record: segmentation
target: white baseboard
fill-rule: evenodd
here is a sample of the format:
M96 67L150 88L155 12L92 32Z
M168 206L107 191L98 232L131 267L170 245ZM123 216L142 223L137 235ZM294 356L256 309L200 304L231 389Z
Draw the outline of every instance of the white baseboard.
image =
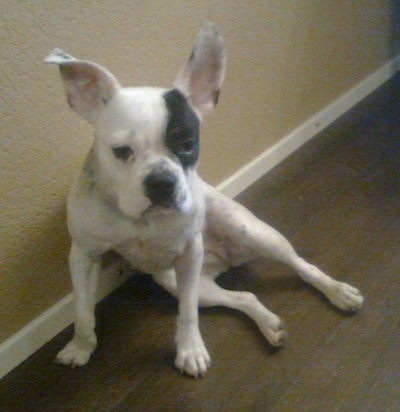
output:
M301 146L334 121L382 84L397 72L400 60L400 55L373 73L327 107L312 117L274 145L258 156L219 185L216 188L229 197L235 197ZM55 336L73 322L73 294L71 293L0 345L0 379L48 342ZM99 301L128 279L130 272L123 261L117 261L102 271L99 283Z
M236 172L219 185L217 189L229 197L235 197L257 180L268 172L279 163L342 115L353 107L365 97L376 89L395 74L399 70L400 60L400 55L381 67L319 112L314 115L279 141Z

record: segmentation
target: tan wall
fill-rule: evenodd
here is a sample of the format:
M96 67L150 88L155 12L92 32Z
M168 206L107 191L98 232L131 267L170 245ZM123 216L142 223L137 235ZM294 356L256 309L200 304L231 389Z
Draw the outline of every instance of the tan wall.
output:
M207 119L203 130L201 172L206 179L216 185L305 120L380 66L389 58L390 43L389 1L365 0L350 1L328 0L248 0L182 1L176 0L114 1L98 0L79 1L49 0L44 1L4 0L0 2L0 108L1 112L0 249L0 342L15 332L59 300L70 291L67 263L69 241L66 229L64 201L70 185L76 175L91 141L91 128L70 111L65 103L57 69L43 65L42 60L53 47L58 46L78 57L90 59L103 64L116 74L124 85L153 85L168 86L188 56L196 34L202 24L209 21L216 23L225 39L228 57L228 70L218 109Z

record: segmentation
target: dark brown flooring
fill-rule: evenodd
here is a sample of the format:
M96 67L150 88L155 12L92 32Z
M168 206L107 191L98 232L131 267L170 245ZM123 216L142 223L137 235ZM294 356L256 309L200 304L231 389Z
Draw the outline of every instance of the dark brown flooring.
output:
M213 360L212 367L205 378L197 381L179 374L173 365L176 302L146 277L135 277L97 307L100 345L88 366L74 370L51 363L57 352L71 337L71 327L54 339L0 382L0 410L5 411L294 411L388 412L400 410L400 108L400 76L396 76L241 195L240 201L287 236L301 255L337 278L359 287L366 299L362 311L356 315L344 315L330 305L320 294L304 284L290 269L270 262L256 268L257 276L251 268L236 269L220 278L225 287L252 290L272 310L285 320L290 335L286 345L280 350L272 349L264 340L253 323L242 314L222 308L201 310L201 329Z

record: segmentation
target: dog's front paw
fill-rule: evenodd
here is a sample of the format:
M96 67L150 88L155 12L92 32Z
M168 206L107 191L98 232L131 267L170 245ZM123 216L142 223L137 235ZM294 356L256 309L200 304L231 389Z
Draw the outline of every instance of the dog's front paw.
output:
M89 360L91 355L94 351L97 345L97 340L95 334L89 338L85 338L75 335L73 339L66 345L64 349L59 352L56 358L55 362L59 364L69 365L73 368L87 364Z
M175 362L175 366L182 372L197 378L204 376L211 363L211 359L200 335L199 331L182 330L178 330L176 338L177 346L177 354Z
M183 373L187 373L187 374L197 378L204 376L209 367L211 362L210 357L204 345L198 345L187 347L182 348L178 348L177 355L175 362L176 367Z
M331 303L343 311L352 312L359 310L361 307L364 299L360 293L357 289L345 283L340 282L336 282L334 286L327 292L327 296Z

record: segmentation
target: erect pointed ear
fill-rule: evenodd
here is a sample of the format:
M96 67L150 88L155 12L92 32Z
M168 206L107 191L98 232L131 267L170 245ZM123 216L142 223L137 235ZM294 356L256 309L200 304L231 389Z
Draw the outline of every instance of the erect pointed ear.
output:
M64 84L67 101L70 107L89 122L94 123L102 109L111 99L121 86L112 74L98 64L91 62L78 60L59 49L54 49L44 61L46 63L55 64L59 65L61 76Z
M201 116L212 110L216 105L218 101L219 91L224 78L225 68L225 56L222 39L214 25L210 23L205 25L199 33L189 60L180 72L174 82L173 86L181 91L185 96L195 111Z

